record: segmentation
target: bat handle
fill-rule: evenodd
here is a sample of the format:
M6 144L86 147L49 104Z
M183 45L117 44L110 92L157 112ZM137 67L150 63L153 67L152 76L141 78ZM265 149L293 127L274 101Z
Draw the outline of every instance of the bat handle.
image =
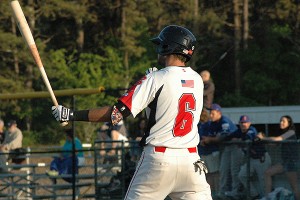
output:
M60 126L64 126L63 127L68 125L68 122L64 122L60 123L62 125Z

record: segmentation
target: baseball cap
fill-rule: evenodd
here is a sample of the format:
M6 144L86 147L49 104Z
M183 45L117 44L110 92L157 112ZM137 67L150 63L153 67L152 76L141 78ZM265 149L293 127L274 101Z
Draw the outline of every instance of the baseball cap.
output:
M221 106L218 104L212 104L210 108L206 108L209 110L216 110L221 112L222 110Z
M251 122L250 118L248 118L250 117L246 115L242 115L240 118L239 122L243 123L247 122Z
M16 120L10 120L7 124L8 127L10 127L14 124L18 124L16 122Z
M72 138L73 138L73 129L66 129L65 132L66 135Z

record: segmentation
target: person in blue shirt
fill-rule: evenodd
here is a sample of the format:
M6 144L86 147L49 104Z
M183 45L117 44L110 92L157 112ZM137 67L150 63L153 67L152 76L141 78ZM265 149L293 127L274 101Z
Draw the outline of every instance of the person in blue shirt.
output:
M243 164L240 171L238 176L242 184L243 184L244 190L247 188L247 183L249 176L252 177L255 175L257 176L257 179L250 179L250 195L251 199L263 198L264 194L264 173L267 168L271 166L271 159L264 145L261 141L257 136L258 133L255 127L251 125L250 117L246 115L241 115L239 121L239 129L229 137L232 138L239 139L243 141L250 141L249 146L243 145L240 147L245 156L249 153L250 161L248 166L247 162ZM235 196L239 195L239 191L235 191L230 195ZM250 174L247 174L249 170Z
M202 146L199 142L198 148L198 152L200 157L205 163L207 167L207 172L206 177L207 181L211 188L212 195L214 196L217 192L219 189L218 184L219 186L219 172L220 158L219 145L214 143L210 144L202 144ZM210 131L211 122L209 119L209 115L208 111L204 108L203 108L198 125L198 132L200 137L200 141L201 141L203 136L212 136L211 132Z
M221 150L221 157L219 170L220 172L220 189L219 191L221 196L229 192L233 191L238 190L241 184L238 178L238 175L240 168L242 156L242 151L237 151L238 147L235 145L227 145ZM201 145L216 144L222 144L220 143L227 140L228 136L232 134L237 130L237 126L232 122L232 120L222 114L222 109L220 105L214 103L208 110L210 110L210 118L211 122L209 130L209 136L202 136L201 142L200 140Z
M65 131L66 135L66 140L62 148L62 152L60 156L54 158L50 165L50 171L46 171L46 172L50 177L54 177L60 175L72 175L73 171L73 155L72 151L73 147L73 136L72 129L69 129ZM74 139L76 155L75 160L75 173L78 174L78 167L84 164L85 161L84 156L82 149L82 144L80 140L76 137ZM62 179L68 182L72 182L72 178L68 177ZM55 179L54 182L56 182Z

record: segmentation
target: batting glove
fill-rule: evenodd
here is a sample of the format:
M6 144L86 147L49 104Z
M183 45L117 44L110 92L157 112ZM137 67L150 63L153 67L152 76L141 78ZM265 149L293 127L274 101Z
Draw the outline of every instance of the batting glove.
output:
M147 75L153 72L159 70L155 67L150 67L152 68L148 68L145 72L146 76Z
M61 105L57 105L59 106L52 106L52 113L57 121L62 122L67 122L71 120L73 116L73 112L72 110Z
M202 171L203 172L206 173L204 174L208 173L208 170L206 165L203 160L200 159L198 160L197 161L193 163L195 168L195 172L197 172L199 170L200 175Z

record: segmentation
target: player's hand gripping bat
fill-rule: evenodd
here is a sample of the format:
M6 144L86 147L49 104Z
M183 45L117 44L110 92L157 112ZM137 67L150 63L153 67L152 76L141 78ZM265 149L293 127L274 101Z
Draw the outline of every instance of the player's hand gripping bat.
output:
M35 62L39 68L41 74L44 82L50 94L52 101L55 106L58 106L58 103L51 86L46 73L36 45L32 34L26 19L19 3L18 0L14 0L12 1L11 2L11 7L16 21L19 29L25 41L28 46L31 53L33 57ZM67 122L63 122L62 125L64 126L68 124Z

